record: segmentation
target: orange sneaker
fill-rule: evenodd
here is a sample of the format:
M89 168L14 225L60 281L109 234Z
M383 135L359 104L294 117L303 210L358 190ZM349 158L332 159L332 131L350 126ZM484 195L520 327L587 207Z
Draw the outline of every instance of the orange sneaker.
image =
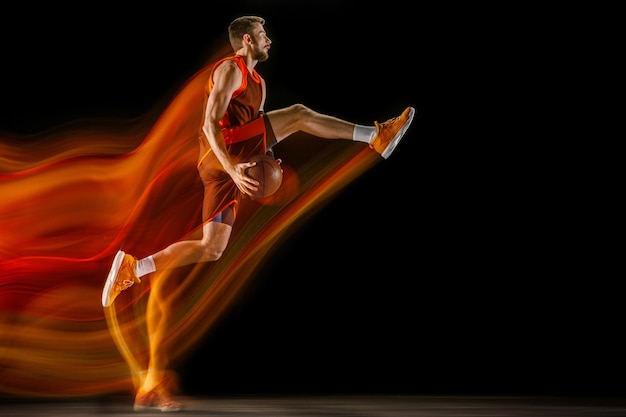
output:
M377 152L384 158L387 159L400 141L410 125L413 119L415 111L414 107L407 107L400 116L394 118L382 123L375 122L377 133L375 138L369 146Z
M102 297L102 303L103 307L107 307L111 305L117 296L124 290L130 287L135 283L140 283L141 281L135 274L136 259L132 256L127 254L119 249L116 255L104 286Z
M133 409L136 411L141 411L158 410L162 412L176 412L183 409L183 404L180 403L172 399L166 391L162 389L157 389L146 392L140 390L136 395Z

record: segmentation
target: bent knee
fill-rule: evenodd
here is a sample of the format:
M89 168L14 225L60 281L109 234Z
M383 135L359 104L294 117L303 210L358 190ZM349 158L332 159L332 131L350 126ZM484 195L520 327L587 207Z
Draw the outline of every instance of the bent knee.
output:
M299 103L298 103L291 105L289 108L290 113L295 116L299 120L305 120L313 115L314 113L311 109L304 105Z
M221 258L229 243L232 226L223 223L215 222L210 222L204 226L204 233L201 245L202 245L201 260L206 262L211 261L215 261Z
M203 261L215 261L221 258L227 247L229 241L228 234L220 235L222 234L213 235L209 238L203 240L203 250L202 257Z
M221 258L226 248L225 244L223 246L212 244L204 247L204 250L202 254L201 261L206 262L216 261Z

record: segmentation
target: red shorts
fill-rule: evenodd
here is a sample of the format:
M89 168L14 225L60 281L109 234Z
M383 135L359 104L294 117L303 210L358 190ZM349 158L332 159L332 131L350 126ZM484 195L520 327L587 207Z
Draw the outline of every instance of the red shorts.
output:
M202 216L203 224L212 220L227 207L232 206L235 217L237 208L244 195L237 187L215 156L210 147L200 158L197 168L204 186L204 194ZM223 130L228 152L236 162L246 162L253 156L266 153L268 149L277 142L268 118L263 115L244 125ZM205 137L200 137L200 141L206 141Z

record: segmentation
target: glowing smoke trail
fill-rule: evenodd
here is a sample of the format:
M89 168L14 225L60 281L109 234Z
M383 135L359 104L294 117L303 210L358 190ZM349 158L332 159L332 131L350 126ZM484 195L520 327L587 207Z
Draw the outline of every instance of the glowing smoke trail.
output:
M140 257L150 254L173 242L199 233L202 187L196 171L197 139L204 83L210 68L209 64L188 81L154 124L151 117L108 124L76 123L28 138L0 135L0 393L29 396L75 396L99 394L131 389L148 356L145 309L149 286L172 279L181 282L174 294L178 307L167 339L173 362L186 355L233 302L268 254L280 246L281 239L295 231L306 214L315 210L378 160L377 156L358 144L329 141L302 166L289 166L289 154L282 155L286 171L284 189L267 204L252 202L242 211L228 250L220 261L156 274L119 297L114 316L105 316L100 301L102 285L114 254L120 247ZM225 47L207 62L213 62L231 51Z

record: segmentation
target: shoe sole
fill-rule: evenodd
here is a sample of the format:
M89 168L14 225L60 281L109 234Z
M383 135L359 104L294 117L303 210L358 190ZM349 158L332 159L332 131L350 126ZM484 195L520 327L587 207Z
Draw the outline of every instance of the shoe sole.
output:
M381 155L385 160L389 157L396 147L400 141L411 124L415 113L415 109L411 108L409 115L406 122L400 130L396 134Z
M138 412L145 412L158 411L166 413L169 412L178 412L183 410L183 406L177 407L168 407L148 406L134 405L133 410L133 411Z
M110 297L110 293L112 289L126 252L119 250L114 258L112 266L107 278L103 291L102 296L102 303L103 307L108 307L111 303Z

